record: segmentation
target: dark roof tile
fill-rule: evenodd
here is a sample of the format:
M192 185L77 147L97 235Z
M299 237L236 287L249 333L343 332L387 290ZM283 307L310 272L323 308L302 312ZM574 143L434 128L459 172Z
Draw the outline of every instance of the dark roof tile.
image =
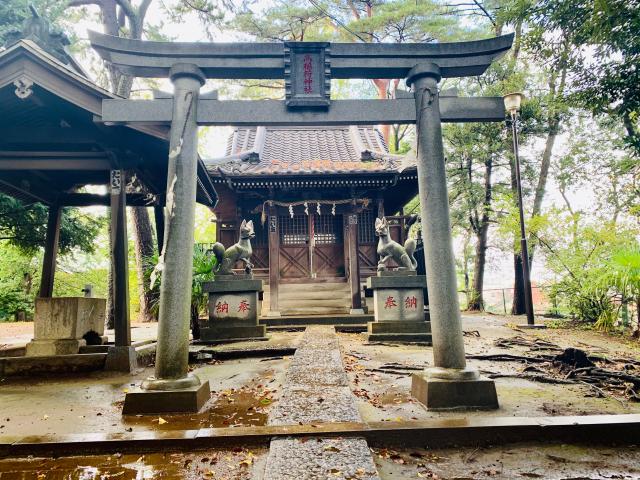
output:
M381 133L373 127L358 127L340 126L338 127L270 127L236 128L229 138L225 157L204 161L210 172L234 175L324 173L392 171L400 171L407 167L407 158L390 154Z

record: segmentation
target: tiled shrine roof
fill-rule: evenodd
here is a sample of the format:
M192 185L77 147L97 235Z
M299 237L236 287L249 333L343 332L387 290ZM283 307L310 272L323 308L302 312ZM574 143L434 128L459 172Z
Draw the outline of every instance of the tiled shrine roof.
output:
M390 154L387 146L380 132L372 127L345 126L329 127L268 127L236 128L229 138L225 157L203 161L211 174L220 173L228 175L252 175L295 174L393 172L401 172L407 168L415 167L415 161L408 157Z

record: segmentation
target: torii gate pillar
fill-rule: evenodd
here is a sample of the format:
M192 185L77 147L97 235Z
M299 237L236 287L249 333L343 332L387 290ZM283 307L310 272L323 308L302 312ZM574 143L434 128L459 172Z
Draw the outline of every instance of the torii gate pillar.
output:
M449 205L442 137L438 87L441 78L439 65L431 63L416 65L407 75L407 85L413 86L416 111L417 166L427 281L429 288L429 302L433 343L434 366L412 377L412 395L431 409L499 408L494 381L480 376L478 371L466 366L462 327L459 306L449 211Z
M169 412L197 412L210 397L209 381L201 383L198 377L188 372L188 357L196 198L198 145L197 134L197 108L200 89L206 78L197 66L190 64L176 64L171 68L170 76L174 89L167 182L167 196L164 217L165 222L163 249L159 263L162 267L160 293L158 336L155 367L155 375L142 382L142 389L127 393L123 413L127 414Z

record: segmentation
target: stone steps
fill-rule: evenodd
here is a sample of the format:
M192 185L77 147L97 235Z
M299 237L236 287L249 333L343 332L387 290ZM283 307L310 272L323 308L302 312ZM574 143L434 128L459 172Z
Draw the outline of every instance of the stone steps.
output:
M311 283L279 284L279 310L282 315L314 315L345 314L349 313L351 296L349 286L346 282L315 282ZM269 294L269 285L264 285L264 290L262 311L264 316L269 310L270 299Z

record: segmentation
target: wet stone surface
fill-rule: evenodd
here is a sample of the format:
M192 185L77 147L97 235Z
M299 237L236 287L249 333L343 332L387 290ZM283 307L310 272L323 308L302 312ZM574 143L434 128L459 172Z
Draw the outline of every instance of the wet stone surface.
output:
M305 386L299 385L287 386L283 388L281 398L271 411L269 415L269 425L306 424L324 422L349 422L360 421L360 417L351 392L348 387L326 386L315 386L311 385Z
M265 470L267 479L316 479L337 478L360 479L379 479L366 439L360 438L334 438L328 439L302 438L300 439L281 439L272 441L270 451Z
M373 454L380 475L382 479L415 478L470 480L502 480L525 479L563 480L636 479L640 478L640 449L636 447L621 447L585 446L557 444L513 444L504 446L480 448L419 449L409 450L374 449Z
M29 458L17 460L0 460L0 480L24 479L29 480L96 480L100 479L139 480L157 478L186 479L211 479L244 480L260 478L266 458L267 450L238 448L233 450L210 450L192 453L158 453L139 455L115 453L111 455L66 457L60 458Z
M313 326L307 328L285 376L286 380L278 402L270 412L268 421L270 425L302 424L332 422L361 422L354 398L348 386L341 357L339 340L332 326ZM365 439L357 438L320 438L316 439L300 438L285 438L272 440L265 472L265 480L296 479L349 478L378 479L378 475Z

